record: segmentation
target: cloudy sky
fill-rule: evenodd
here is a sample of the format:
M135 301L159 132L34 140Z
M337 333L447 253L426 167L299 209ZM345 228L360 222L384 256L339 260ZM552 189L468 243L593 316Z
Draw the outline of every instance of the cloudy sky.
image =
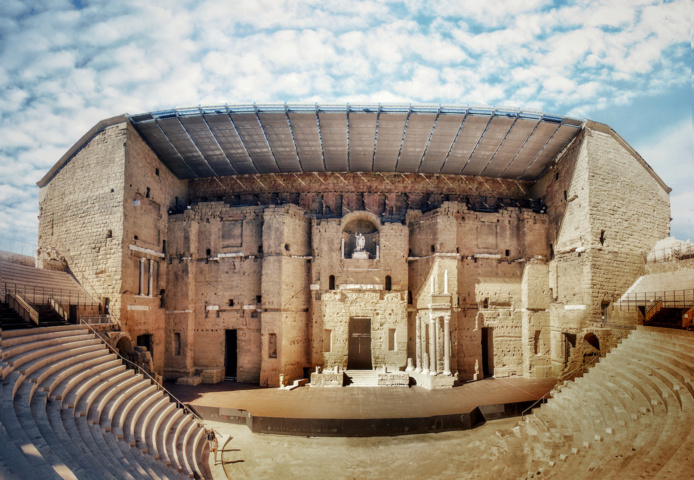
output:
M690 0L545 0L331 1L240 0L236 1L46 0L0 0L0 248L20 251L37 240L38 189L35 184L75 141L99 120L123 113L138 113L176 106L276 102L452 103L515 106L607 123L629 142L672 188L672 233L679 238L694 240L694 169L692 129L691 14Z

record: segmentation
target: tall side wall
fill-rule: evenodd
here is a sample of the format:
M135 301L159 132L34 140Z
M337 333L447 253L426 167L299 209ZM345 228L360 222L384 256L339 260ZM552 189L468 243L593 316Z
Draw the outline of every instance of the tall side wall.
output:
M110 298L110 312L118 317L121 310L122 262L123 250L126 143L128 138L128 125L124 122L109 127L97 134L76 153L39 192L39 227L37 264L41 268L53 268L67 266L82 285L95 299Z

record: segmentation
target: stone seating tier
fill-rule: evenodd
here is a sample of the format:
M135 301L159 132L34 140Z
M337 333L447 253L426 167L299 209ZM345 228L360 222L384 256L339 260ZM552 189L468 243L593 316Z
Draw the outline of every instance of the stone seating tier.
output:
M640 326L579 379L556 387L551 398L516 425L512 435L499 435L507 452L523 451L528 473L526 478L619 479L654 478L689 479L694 465L692 454L694 448L694 401L694 333Z
M127 479L149 479L204 478L201 460L204 446L205 429L192 415L179 408L148 379L125 368L117 356L109 351L94 334L78 326L68 326L6 331L0 330L0 352L2 375L0 397L0 478Z

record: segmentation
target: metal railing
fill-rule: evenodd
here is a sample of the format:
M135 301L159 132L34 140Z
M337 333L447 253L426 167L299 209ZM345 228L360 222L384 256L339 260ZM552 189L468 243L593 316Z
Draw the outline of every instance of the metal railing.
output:
M80 320L82 324L83 323L91 325L100 324L116 324L110 315L106 314L96 315L82 316Z
M676 290L653 292L649 292L626 294L614 302L613 305L619 308L628 310L640 307L646 307L646 311L651 308L659 302L662 302L662 308L687 308L694 305L694 289L685 289L683 290Z
M87 295L76 294L70 291L57 288L47 288L39 286L2 282L0 285L0 295L5 295L11 293L15 294L20 293L34 304L43 305L49 304L49 300L51 299L62 304L66 304L80 306L94 306L98 307L99 303L95 301L91 296Z
M48 302L53 311L57 314L64 320L69 323L70 318L69 313L65 311L59 303L51 297L50 297Z
M544 401L553 393L558 385L563 384L567 379L572 380L592 366L602 357L596 354L589 362L583 364L577 368L558 377L556 386L534 402L521 413L522 420L524 419L528 411L532 411L540 402L545 403Z
M668 261L689 259L694 258L694 244L688 242L661 249L653 250L644 255L644 259L646 263L655 263Z
M115 354L119 358L128 365L132 366L134 370L149 378L156 386L170 397L178 407L183 409L185 413L190 413L193 417L198 419L201 423L205 423L203 419L184 403L178 399L150 374L139 365L122 356L118 351L101 337L94 329L91 324L80 321L80 324L84 325L90 329L92 333L96 335L97 338L105 344L107 348Z
M12 293L8 292L5 296L5 298L10 307L26 321L29 322L33 322L37 325L39 325L39 310L25 297L21 293L17 292Z

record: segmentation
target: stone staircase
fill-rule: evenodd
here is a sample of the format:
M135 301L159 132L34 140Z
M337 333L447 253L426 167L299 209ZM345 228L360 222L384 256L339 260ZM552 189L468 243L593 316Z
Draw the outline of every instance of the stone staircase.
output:
M619 479L653 478L690 479L694 470L694 333L647 327L640 327L582 377L556 388L551 399L517 424L511 432L497 432L504 441L509 452L521 452L528 472L526 478Z
M0 387L0 478L85 479L160 479L203 478L202 452L205 444L205 430L196 418L177 406L147 378L126 369L122 362L90 331L78 326L68 326L6 331L0 329L0 349L2 376Z
M353 387L378 387L378 379L377 372L372 370L346 370L345 373L348 379L348 382L346 386Z

